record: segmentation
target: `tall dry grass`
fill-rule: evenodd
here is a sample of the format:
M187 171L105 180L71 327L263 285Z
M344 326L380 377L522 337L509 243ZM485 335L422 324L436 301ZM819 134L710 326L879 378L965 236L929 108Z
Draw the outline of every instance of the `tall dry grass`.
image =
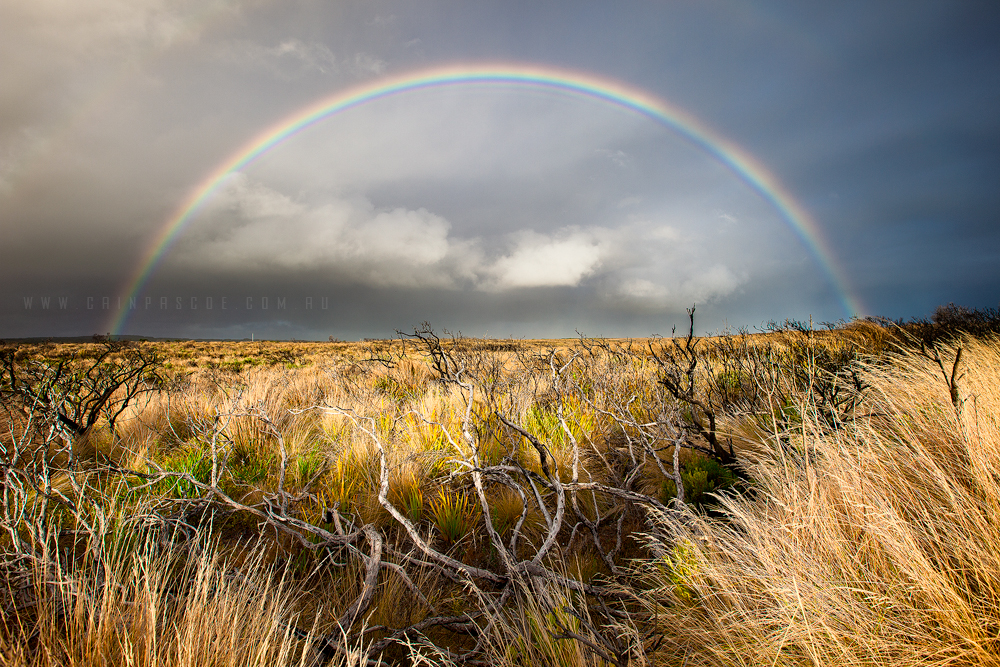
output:
M745 493L724 495L719 514L713 518L688 511L660 518L657 544L662 556L642 566L653 591L645 598L648 609L656 613L665 644L660 653L667 665L844 665L951 666L1000 664L1000 341L961 338L939 348L944 366L917 352L901 354L862 369L869 389L855 420L834 431L814 416L815 405L800 403L801 425L792 431L775 432L742 463L752 485ZM958 402L953 404L946 378L960 347L962 355L957 374Z
M133 665L139 667L288 667L310 665L316 661L315 636L301 636L293 630L298 625L311 626L294 608L295 588L279 568L266 566L258 552L238 564L227 561L204 532L182 548L163 544L153 532L118 535L114 544L98 551L94 544L88 554L73 563L39 560L4 582L7 609L0 627L0 662L13 667L80 667L98 665Z
M651 525L640 506L588 491L567 502L568 518L544 564L566 579L613 587L633 603L616 607L618 626L587 615L601 606L553 578L519 585L493 618L498 592L479 593L412 559L413 545L379 501L381 441L386 454L389 498L427 543L475 567L499 567L486 522L504 539L518 532L516 558L530 557L547 536L545 513L554 509L554 491L520 495L505 485L489 486L484 510L469 479L470 441L484 466L513 462L542 479L536 451L499 422L502 413L544 442L563 485L573 479L626 488L670 504L675 492L671 439L692 410L658 382L662 370L636 341L625 354L595 345L558 379L551 370L584 348L564 346L547 356L514 344L474 349L464 358L478 382L467 425L468 393L437 380L425 357L412 349L384 364L356 345L176 344L169 349L172 380L129 407L114 431L96 429L89 442L94 463L80 466L95 506L107 502L106 513L159 514L161 525L192 526L183 539L166 542L153 532L104 544L91 552L65 551L67 536L81 533L52 513L52 549L30 566L5 543L0 662L13 665L312 665L329 639L347 635L336 621L360 595L365 572L356 550L309 550L245 512L231 510L205 487L215 473L220 493L254 508L286 498L288 517L334 532L334 522L375 527L396 552L386 557L409 574L416 594L396 570L382 568L370 610L352 631L370 645L432 616L473 613L478 629L463 633L436 627L408 634L374 658L401 664L462 664L462 652L478 649L476 659L494 665L602 665L627 659L672 665L996 665L1000 621L1000 341L964 339L939 347L942 363L916 352L890 354L875 325L838 332L787 331L770 338L732 337L699 352L698 392L716 392L720 438L732 438L744 475L741 493L725 492L708 513L692 504L733 479L731 472L687 447L678 457L689 506L676 505ZM879 355L860 367L861 397L833 415L823 374L861 349ZM174 478L148 485L136 476L112 476L106 463L138 471L182 471L203 486ZM332 658L348 664L359 661L364 646L344 644ZM947 380L959 346L958 401L953 403ZM245 541L267 545L247 556ZM644 549L639 532L653 532Z

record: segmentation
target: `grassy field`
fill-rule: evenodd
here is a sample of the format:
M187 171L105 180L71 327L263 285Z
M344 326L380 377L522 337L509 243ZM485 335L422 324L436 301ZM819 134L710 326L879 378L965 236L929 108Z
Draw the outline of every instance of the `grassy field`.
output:
M995 665L1000 661L1000 343L994 334L938 320L908 327L870 320L816 332L792 322L762 334L635 340L520 341L464 339L421 328L394 340L353 343L117 343L9 345L2 349L3 471L0 517L4 590L0 661L10 665L254 665L385 664L602 665Z

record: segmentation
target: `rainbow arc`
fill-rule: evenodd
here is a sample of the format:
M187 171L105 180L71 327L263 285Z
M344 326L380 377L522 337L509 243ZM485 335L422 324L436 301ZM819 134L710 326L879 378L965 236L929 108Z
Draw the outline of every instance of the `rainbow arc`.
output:
M819 225L772 173L744 149L717 133L686 111L649 93L622 83L588 74L545 67L501 64L491 65L439 67L417 71L368 83L330 95L286 117L257 135L212 171L196 186L158 232L127 283L125 304L140 293L178 236L229 176L244 169L282 142L339 113L381 99L428 88L473 85L491 85L549 89L601 101L644 116L667 127L714 156L775 209L814 257L837 294L846 317L863 313L860 300L852 294ZM123 334L130 311L124 307L109 329L114 334Z

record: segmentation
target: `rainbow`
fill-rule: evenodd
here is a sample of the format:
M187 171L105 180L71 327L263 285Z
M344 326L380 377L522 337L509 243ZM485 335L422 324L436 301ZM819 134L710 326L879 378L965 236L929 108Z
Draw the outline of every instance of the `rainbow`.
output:
M125 303L139 294L176 238L228 176L247 167L260 157L289 138L339 113L383 98L429 88L475 84L506 85L553 90L597 100L643 115L676 132L714 156L769 203L783 218L815 258L836 291L846 316L863 313L860 300L852 294L817 223L773 175L747 152L718 134L690 114L668 102L636 88L592 75L546 67L504 64L500 65L454 66L425 69L371 82L328 96L290 115L263 131L215 169L195 187L158 233L127 283ZM109 329L114 335L123 333L130 310L124 307Z

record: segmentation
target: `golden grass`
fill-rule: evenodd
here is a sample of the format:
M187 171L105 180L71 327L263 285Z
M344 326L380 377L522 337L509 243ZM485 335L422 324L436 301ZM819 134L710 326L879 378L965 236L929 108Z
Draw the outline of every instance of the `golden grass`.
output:
M965 339L941 349L949 364L961 346L960 406L953 405L939 365L915 353L894 356L889 364L868 365L863 372L871 387L857 421L833 432L809 418L811 405L800 406L806 418L795 432L778 432L745 463L754 491L722 499L723 517L711 519L693 514L661 519L663 557L645 567L658 592L651 600L662 616L661 626L677 665L1000 665L1000 343Z
M0 661L12 667L58 667L105 665L133 665L145 667L189 667L300 666L312 664L314 637L297 637L292 631L293 624L304 624L293 606L294 588L281 571L263 564L258 553L243 561L238 577L210 543L195 543L195 554L182 554L169 547L160 552L156 538L150 533L138 540L121 538L108 555L65 569L36 563L18 588L8 579L5 593L12 604L32 605L20 613L4 616L0 646Z
M745 477L742 494L724 491L709 515L694 506L673 509L650 526L642 512L593 493L579 493L577 507L588 522L602 513L601 540L614 546L616 525L624 526L619 567L632 557L638 577L614 579L582 527L572 542L566 529L548 564L570 578L615 584L633 596L632 617L616 628L623 646L646 646L652 663L668 665L1000 665L1000 341L964 339L939 349L947 367L962 346L956 407L937 363L916 353L890 353L888 338L880 328L860 323L839 331L754 336L707 350L703 365L761 392L754 405L737 395L719 421L722 435L733 439ZM377 526L398 549L410 548L379 500L379 449L357 423L369 424L386 447L390 499L429 542L478 566L495 564L485 533L487 524L461 460L469 460L463 389L439 383L418 349L398 343L157 343L168 365L165 388L132 405L114 433L97 430L87 442L93 456L141 471L150 463L205 479L216 456L220 490L248 504L278 490L282 446L288 461L283 482L293 516L332 532L336 520ZM217 524L196 523L198 535L182 554L144 537L123 557L30 567L28 581L5 575L10 599L0 636L0 662L13 665L311 665L316 641L290 628L336 633L336 619L359 595L364 571L354 559L313 554L277 536L247 557L242 542L263 532L251 516L220 513ZM537 354L553 348L560 363L584 348L576 341L458 341L480 353L481 377L471 411L481 465L514 462L541 476L539 459L526 440L504 429L492 411L498 408L547 445L563 484L572 480L574 438L581 446L578 479L616 485L630 472L640 424L681 417L684 409L657 384L658 368L642 351L649 341L629 343L634 355L584 354L575 364L571 392L551 378L550 363ZM606 665L580 642L556 638L569 632L593 638L586 620L551 610L570 606L579 592L536 582L491 626L482 642L493 665ZM395 572L385 571L365 623L394 628L417 622L437 611L458 614L476 607L467 590L427 568L406 570L428 599L421 602ZM860 349L871 354L859 368L866 388L856 409L833 428L816 396L789 379L790 368L814 374L815 350L833 355ZM475 642L439 631L385 656L400 663L449 664L452 658L427 641L461 652ZM526 505L513 489L494 484L487 489L492 526L506 540ZM201 496L202 490L178 482L114 496L120 511ZM733 352L772 354L776 376L741 378L725 364ZM647 460L630 487L667 503L674 482ZM518 553L538 547L547 532L541 511L530 497ZM685 451L681 456L690 501L696 484L712 491L702 456ZM86 358L86 345L55 345L30 350L37 358ZM661 465L672 466L669 433L660 433ZM389 366L365 361L368 355L390 349L396 356ZM359 659L358 647L344 647L343 662Z

